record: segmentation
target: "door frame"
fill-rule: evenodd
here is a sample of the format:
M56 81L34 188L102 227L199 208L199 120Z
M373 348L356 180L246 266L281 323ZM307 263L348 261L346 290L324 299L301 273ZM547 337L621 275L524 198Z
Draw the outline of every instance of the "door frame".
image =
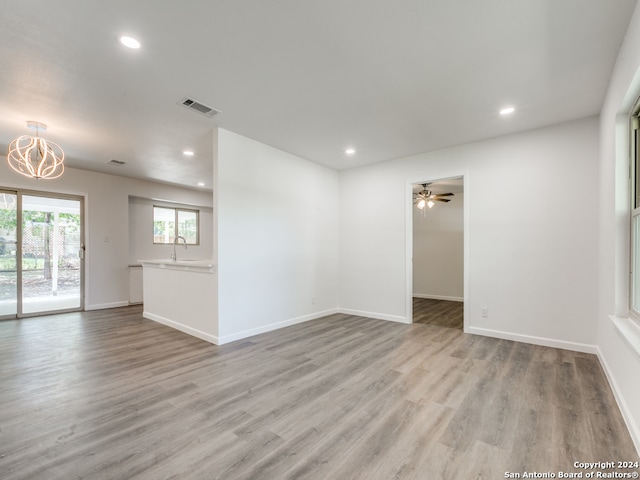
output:
M406 323L413 323L413 208L413 187L417 184L428 183L457 178L462 178L463 186L463 263L464 267L463 278L463 331L468 334L468 321L470 309L468 304L469 294L469 217L469 175L467 171L460 171L456 172L449 172L444 175L425 175L419 178L406 180L405 202L407 206L405 210L405 223L406 227L405 236L405 250L406 254L405 265L406 276L405 281L406 298L405 309Z
M0 186L0 191L16 194L16 283L16 297L17 303L15 316L12 315L1 317L1 319L18 319L58 313L62 313L80 311L84 311L85 293L85 229L85 197L81 195L77 195L43 191L18 188L4 187ZM22 199L24 195L29 196L78 201L80 213L80 248L82 252L80 259L80 291L79 306L75 308L50 310L31 313L25 313L22 311L23 303L22 295L23 291L22 278L22 238L23 234L22 229Z
M18 268L17 264L18 252L18 226L17 213L19 208L18 203L18 195L15 188L6 188L0 186L0 194L5 194L14 195L16 198L15 202L16 216L16 235L15 233L16 241L15 245L16 255L16 313L7 315L0 315L0 320L12 320L17 318L18 304L19 304L18 297L19 296L18 287L20 280L18 277Z

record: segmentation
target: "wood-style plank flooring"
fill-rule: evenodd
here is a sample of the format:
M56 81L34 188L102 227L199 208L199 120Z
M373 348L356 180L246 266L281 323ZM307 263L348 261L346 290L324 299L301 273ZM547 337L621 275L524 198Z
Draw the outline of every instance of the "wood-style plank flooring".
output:
M407 325L338 314L218 347L141 317L141 307L124 308L0 322L0 476L3 480L34 479L205 479L339 479L505 479L505 472L572 472L574 461L639 460L597 359L591 355L465 334L456 329L424 324Z
M413 322L452 328L463 329L463 303L461 302L432 299L413 297Z

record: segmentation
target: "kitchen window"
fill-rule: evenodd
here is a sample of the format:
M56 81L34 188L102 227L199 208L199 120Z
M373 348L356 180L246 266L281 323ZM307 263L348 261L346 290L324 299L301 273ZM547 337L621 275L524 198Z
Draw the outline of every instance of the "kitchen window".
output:
M173 244L178 236L183 237L188 245L199 245L199 210L154 206L153 209L153 244Z

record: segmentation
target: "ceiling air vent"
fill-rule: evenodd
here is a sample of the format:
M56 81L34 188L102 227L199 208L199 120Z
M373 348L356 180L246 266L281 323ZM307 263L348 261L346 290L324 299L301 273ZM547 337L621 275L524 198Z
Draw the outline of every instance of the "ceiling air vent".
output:
M184 107L197 112L205 116L210 118L220 112L220 111L206 105L192 98L185 97L179 101L178 104Z
M120 166L125 165L126 162L114 159L110 160L106 163L108 164Z

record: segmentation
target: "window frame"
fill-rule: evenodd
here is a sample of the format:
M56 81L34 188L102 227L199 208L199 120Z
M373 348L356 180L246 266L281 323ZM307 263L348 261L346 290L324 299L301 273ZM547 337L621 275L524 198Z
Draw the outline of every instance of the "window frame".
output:
M200 246L200 211L197 209L193 209L154 204L152 207L152 239L154 245L171 245L175 243L175 239L180 236L179 223L179 213L182 212L195 213L196 219L196 236L195 243L187 241L186 240L186 245L191 246ZM174 236L173 234L174 242L156 242L155 236L155 223L156 219L155 212L156 208L174 211ZM186 238L183 234L182 237L186 239Z
M629 253L629 297L628 306L629 316L640 321L640 298L636 299L636 285L640 283L640 258L637 258L640 253L640 229L637 224L640 220L640 98L638 98L635 103L629 116L629 123L628 127L629 135L629 198L630 202L629 229L629 240L630 244ZM639 308L634 308L637 303Z

